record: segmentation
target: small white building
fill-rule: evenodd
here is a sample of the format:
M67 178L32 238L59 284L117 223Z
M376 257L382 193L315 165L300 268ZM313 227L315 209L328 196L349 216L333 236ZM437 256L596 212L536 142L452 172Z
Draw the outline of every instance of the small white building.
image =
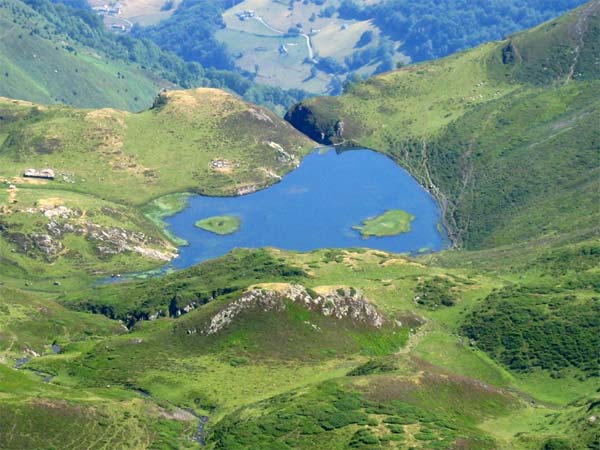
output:
M38 178L45 179L54 180L55 176L55 173L53 169L47 168L39 170L35 169L31 168L33 169L28 169L24 172L23 176L25 177L32 178Z

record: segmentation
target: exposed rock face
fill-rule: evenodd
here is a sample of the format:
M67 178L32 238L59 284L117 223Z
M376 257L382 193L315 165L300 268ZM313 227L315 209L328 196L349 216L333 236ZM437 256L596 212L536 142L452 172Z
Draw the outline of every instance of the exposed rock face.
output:
M269 116L264 110L256 108L250 108L249 112L255 119L272 124L273 124L273 120Z
M200 330L200 334L207 335L215 334L229 326L235 318L245 311L257 308L265 312L272 311L283 311L286 307L285 299L290 300L320 314L340 320L346 319L376 328L380 328L388 322L383 315L378 312L374 305L368 302L361 293L353 289L345 289L341 288L325 294L317 294L299 285L291 285L282 290L270 290L259 288L255 288L245 293L237 300L231 303L224 309L212 317L211 321L204 329ZM195 334L199 330L191 329L187 334Z
M148 247L149 239L144 233L140 232L129 231L118 227L113 227L107 228L91 223L87 223L84 225L75 229L75 232L86 236L86 239L96 244L96 249L101 256L105 257L126 252L135 252L152 259L168 261L174 257L175 253L169 253Z
M275 142L271 141L270 141L266 144L278 152L278 160L283 163L287 163L294 162L296 158L294 154L286 152L286 150L279 144Z
M56 257L64 248L63 244L58 240L54 238L47 234L32 234L31 238L36 248L42 252L47 260L53 261Z
M516 63L519 58L518 51L511 40L502 50L502 60L503 64L512 64Z
M167 262L176 256L176 250L172 247L159 249L153 247L164 243L150 237L141 232L131 231L118 227L107 227L82 219L81 211L63 206L54 206L51 207L30 208L24 211L30 214L41 213L48 221L45 225L45 230L29 234L13 231L8 223L0 226L0 233L9 241L16 245L19 252L28 253L32 250L39 250L48 262L54 261L65 248L60 240L68 233L82 236L88 241L94 244L95 250L100 258L105 258L127 252L134 252L148 258Z
M55 218L68 219L72 217L77 217L81 215L80 211L71 209L64 206L60 205L53 207L41 207L40 210L46 218L53 219Z
M340 123L339 119L335 118L325 123L313 113L310 107L301 102L292 107L286 114L284 118L294 127L314 140L322 144L331 145L337 141L339 128L336 131L336 124ZM343 133L343 124L342 131Z

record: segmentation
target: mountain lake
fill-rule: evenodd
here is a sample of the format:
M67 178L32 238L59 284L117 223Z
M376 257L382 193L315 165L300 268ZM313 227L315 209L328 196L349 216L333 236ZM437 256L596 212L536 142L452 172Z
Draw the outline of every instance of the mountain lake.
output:
M190 196L188 208L165 220L170 230L177 236L186 240L190 245L179 247L179 256L165 268L181 269L224 254L237 247L253 248L270 247L300 251L308 251L321 248L350 248L363 247L397 253L420 253L442 250L449 242L440 223L441 213L438 203L412 176L386 156L367 149L346 150L341 152L330 149L319 149L308 155L297 169L289 173L278 183L258 192L238 197L209 197L198 195ZM363 238L359 230L353 228L361 225L367 219L379 216L390 210L402 210L415 217L410 226L410 231L393 236ZM224 217L235 218L240 227L223 235L200 228L194 224L210 218L220 219Z

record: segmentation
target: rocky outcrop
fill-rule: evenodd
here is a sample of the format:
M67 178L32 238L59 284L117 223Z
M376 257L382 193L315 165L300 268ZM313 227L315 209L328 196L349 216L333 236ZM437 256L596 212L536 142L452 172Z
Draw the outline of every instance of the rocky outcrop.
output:
M513 42L509 41L507 45L502 49L502 60L503 64L513 64L519 60L520 58L519 54Z
M67 233L83 236L87 241L92 243L97 254L101 258L106 258L127 252L137 253L147 258L162 261L169 261L177 255L174 248L139 231L132 231L119 227L107 227L82 219L81 211L63 206L53 206L51 207L29 208L23 212L31 214L41 214L48 220L45 225L45 229L38 229L32 233L25 233L17 231L8 223L0 224L0 233L9 241L16 245L16 251L23 253L29 253L33 250L40 251L48 262L54 262L65 248L61 241Z
M340 129L338 124L342 123L339 118L335 117L324 120L321 116L314 113L310 106L302 102L294 105L286 114L284 118L287 121L298 130L308 136L315 141L325 145L331 145L339 142L338 134ZM341 129L343 133L343 124Z
M64 249L64 245L58 240L47 234L32 234L31 237L35 247L44 254L45 260L51 261L55 260L58 254Z
M341 288L319 294L300 285L290 285L282 289L275 289L254 288L246 292L237 300L232 302L225 308L213 316L208 324L200 330L194 329L188 330L188 334L194 334L198 332L203 335L211 335L217 333L231 325L236 318L246 311L258 309L265 312L286 310L286 300L300 304L310 310L338 320L349 320L354 323L366 325L375 328L380 328L389 321L358 291L352 288Z

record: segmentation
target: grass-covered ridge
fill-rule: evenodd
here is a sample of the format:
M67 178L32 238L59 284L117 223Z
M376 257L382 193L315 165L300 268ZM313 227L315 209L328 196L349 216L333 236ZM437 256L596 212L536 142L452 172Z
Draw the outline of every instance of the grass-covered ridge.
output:
M568 432L575 426L593 436L575 400L591 401L597 380L588 370L595 362L574 359L583 355L569 343L569 333L561 335L566 341L548 349L545 334L530 326L520 332L520 346L530 352L526 358L552 351L555 366L533 365L523 371L491 349L485 337L470 338L469 325L478 330L476 318L489 316L496 307L493 298L520 285L522 291L549 300L549 306L531 305L541 310L573 296L583 305L593 294L594 255L584 248L571 254L586 273L573 269L563 252L530 261L526 270L481 273L481 268L446 268L376 251L322 250L303 254L273 250L239 250L217 260L159 278L96 287L79 294L67 294L60 299L61 306L82 311L69 313L85 317L91 311L126 321L131 330L84 339L60 337L61 354L33 358L24 367L54 376L51 386L67 386L75 390L104 390L106 386L155 401L167 408L190 408L198 415L209 415L206 438L210 448L228 448L236 443L243 448L334 448L356 442L376 448L394 448L397 442L425 449L433 442L446 449L466 439L473 448L540 449L548 438L574 442ZM596 324L583 327L578 319L560 316L555 321L578 330L580 343L594 347ZM550 263L556 275L550 281L538 272ZM576 362L561 369L562 360ZM507 323L501 319L492 331ZM532 398L542 402L532 407ZM541 292L542 284L550 295Z
M599 139L597 121L599 74L596 49L600 30L600 7L597 2L590 2L577 10L532 30L521 33L502 42L492 43L439 60L388 73L351 86L339 98L317 98L304 101L291 110L286 117L299 129L320 141L362 145L388 154L412 173L437 197L445 211L445 222L454 241L472 248L498 246L534 238L567 235L576 230L592 233L598 218L592 199L597 186L598 161L597 148Z
M170 91L159 95L152 108L135 114L111 109L79 110L66 107L45 107L4 100L0 104L5 120L0 127L4 139L0 151L2 166L0 175L8 179L21 176L28 167L52 167L57 173L69 174L73 183L64 184L60 176L57 182L69 189L139 205L165 194L182 191L194 191L212 195L230 195L263 187L276 181L270 173L283 174L295 167L302 156L311 149L311 142L268 110L246 103L232 95L216 89L202 88L188 91ZM222 170L210 163L224 157L236 163L235 168Z
M38 11L25 2L14 0L3 0L0 4L0 28L2 32L0 43L0 64L2 68L0 88L0 95L48 104L64 103L85 107L97 107L108 106L131 110L139 110L148 106L158 89L168 85L137 65L113 58L100 50L87 46L68 36L54 21L67 20L55 14L52 5L44 11ZM86 24L86 31L93 35L93 28ZM42 3L33 6L44 7ZM66 8L58 6L61 12Z

